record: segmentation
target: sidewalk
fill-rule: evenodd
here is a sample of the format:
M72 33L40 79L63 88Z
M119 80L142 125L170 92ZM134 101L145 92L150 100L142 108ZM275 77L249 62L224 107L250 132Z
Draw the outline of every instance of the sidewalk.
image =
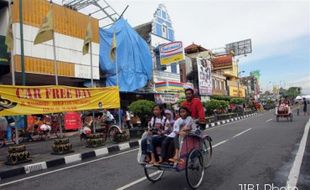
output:
M8 147L0 148L0 180L6 178L41 170L74 162L79 161L93 157L107 155L111 153L132 148L139 147L139 139L131 139L127 142L123 142L119 144L107 142L105 146L101 147L93 148L87 148L84 143L80 141L79 134L77 131L72 133L64 133L70 139L70 143L72 144L74 152L69 154L61 155L52 155L52 145L54 142L54 140L31 142L25 143L27 149L30 153L30 157L33 161L27 163L14 166L9 166L4 164L8 155L7 148ZM256 113L243 116L220 121L206 125L207 128L212 127L219 125L254 116Z

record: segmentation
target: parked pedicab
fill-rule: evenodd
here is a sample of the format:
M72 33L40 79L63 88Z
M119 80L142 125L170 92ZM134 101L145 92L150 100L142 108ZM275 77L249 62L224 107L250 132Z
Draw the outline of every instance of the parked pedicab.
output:
M159 181L162 177L165 171L171 171L180 172L185 171L185 176L188 184L193 190L199 187L203 181L205 170L209 165L211 160L212 154L212 143L211 145L212 140L210 136L206 135L202 135L200 131L197 133L190 133L185 136L182 143L180 145L180 158L184 160L184 162L175 163L171 163L165 162L158 165L151 165L141 160L141 146L138 155L138 163L144 168L144 172L148 180L154 183L155 182Z
M103 139L105 143L108 139L111 142L116 142L121 141L124 139L122 138L127 138L126 133L122 128L115 124L114 125L114 120L112 121L108 121L107 116L105 112L97 112L93 115L95 120L93 121L92 118L92 113L86 113L84 117L84 124L82 125L87 126L88 130L89 128L89 133L84 135L84 138L83 136L83 131L81 134L81 139L89 137L96 135L95 134L91 134L90 129L92 127L94 121L95 124L96 126L96 131L98 132L97 136L99 136L103 138ZM83 126L82 131L85 130Z

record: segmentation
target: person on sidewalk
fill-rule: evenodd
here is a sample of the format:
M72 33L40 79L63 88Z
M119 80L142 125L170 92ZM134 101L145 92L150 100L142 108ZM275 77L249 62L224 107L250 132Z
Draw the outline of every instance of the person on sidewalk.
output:
M194 90L190 88L189 88L185 90L186 100L180 104L182 105L180 106L187 107L191 113L191 117L195 120L199 119L198 120L198 121L200 129L204 130L206 125L205 114L203 106L200 99L198 98L194 98Z
M1 142L3 143L0 142L0 147L2 147L6 145L5 139L6 135L6 134L8 123L5 117L0 116L0 141L3 141Z
M303 108L304 116L308 115L307 114L307 102L305 96L303 99Z

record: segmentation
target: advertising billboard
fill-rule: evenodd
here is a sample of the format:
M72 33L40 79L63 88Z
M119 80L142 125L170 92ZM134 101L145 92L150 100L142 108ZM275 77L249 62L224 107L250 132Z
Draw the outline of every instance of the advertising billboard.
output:
M181 41L176 41L166 44L164 44L159 47L160 59L160 64L163 65L167 65L184 60L184 52L183 45Z
M211 63L209 60L200 58L197 58L198 79L199 87L199 94L202 95L212 95L212 82L211 67Z

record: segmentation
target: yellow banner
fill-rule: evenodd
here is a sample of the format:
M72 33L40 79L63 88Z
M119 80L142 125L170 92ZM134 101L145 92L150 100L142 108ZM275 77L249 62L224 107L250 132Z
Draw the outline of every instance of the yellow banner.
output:
M171 56L163 58L160 58L160 64L162 65L166 65L176 62L184 60L184 58L183 53L179 53L181 54L178 54Z
M86 110L107 109L120 108L120 103L119 91L118 87L90 88L79 88L64 86L18 86L0 85L0 116L17 115L44 114L61 112L78 111Z
M245 97L245 89L243 87L239 87L239 90L238 89L238 87L236 87L230 86L229 89L229 95L232 97ZM238 90L239 92L239 93L238 95Z

